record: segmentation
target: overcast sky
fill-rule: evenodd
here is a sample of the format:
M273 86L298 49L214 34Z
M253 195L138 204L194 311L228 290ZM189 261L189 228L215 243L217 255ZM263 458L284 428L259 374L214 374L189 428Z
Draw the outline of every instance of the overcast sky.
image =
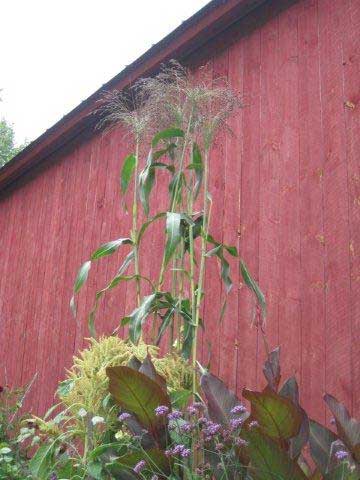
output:
M1 91L0 115L13 124L18 143L36 138L63 116L152 46L173 30L182 22L206 4L209 0L128 0L0 0L0 86Z

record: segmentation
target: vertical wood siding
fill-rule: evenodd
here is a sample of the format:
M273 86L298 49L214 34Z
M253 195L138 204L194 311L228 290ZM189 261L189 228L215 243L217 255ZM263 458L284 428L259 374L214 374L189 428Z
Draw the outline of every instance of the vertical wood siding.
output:
M360 105L360 0L306 0L293 3L277 14L264 7L245 19L226 36L200 53L213 70L213 75L227 77L230 83L244 98L245 107L230 121L235 136L220 135L214 148L216 160L210 167L214 203L212 229L215 237L236 245L266 294L268 305L267 332L272 347L281 344L284 376L295 375L301 383L302 402L316 419L324 421L328 417L321 397L326 390L346 403L355 414L360 414ZM37 379L28 399L28 407L43 413L52 402L57 383L71 363L73 354L86 345L86 316L92 305L94 294L115 272L121 257L121 252L93 266L87 287L79 294L78 320L73 320L68 307L74 278L79 266L100 243L128 234L131 218L122 211L119 193L119 171L128 147L121 130L104 136L96 134L80 140L48 160L45 167L3 198L0 203L1 248L0 253L0 381L18 385L29 381L37 371ZM211 358L211 368L239 393L244 385L253 388L263 386L262 367L265 353L261 339L250 325L254 309L253 299L241 283L238 269L233 267L234 288L230 295L225 316L220 323L218 314L224 293L216 260L209 259L206 284L209 295L202 314L208 330L200 335L199 346L204 362ZM134 285L129 284L105 297L97 317L101 332L109 334L117 325L120 318L134 307ZM163 236L153 228L142 248L146 255L142 265L145 276L157 271ZM155 189L154 201L165 208L165 194L160 173Z

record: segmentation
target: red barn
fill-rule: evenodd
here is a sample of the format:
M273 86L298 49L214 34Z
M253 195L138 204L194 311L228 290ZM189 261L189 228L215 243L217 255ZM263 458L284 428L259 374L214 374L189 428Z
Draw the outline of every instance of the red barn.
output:
M357 415L360 411L360 0L214 0L105 85L104 90L121 89L139 77L156 73L161 63L174 57L194 69L209 62L215 76L226 76L230 84L244 96L246 105L231 122L235 135L215 147L217 162L212 164L212 188L215 206L213 232L227 243L236 245L268 298L267 332L272 346L282 345L283 376L294 374L300 382L302 402L318 420L327 420L322 396L325 391L334 394ZM69 307L74 277L79 266L98 245L129 231L130 218L122 212L119 200L118 176L123 157L130 149L119 129L105 136L94 129L95 117L90 114L101 94L99 90L42 135L0 171L0 346L0 379L20 386L39 373L30 397L30 406L42 412L50 405L58 381L87 334L86 315L92 304L94 293L114 271L112 259L98 266L80 296L78 320L73 319ZM220 276L215 263L209 265L208 276L211 303L205 304L204 316L208 331L200 338L203 357L207 358L208 343L212 348L212 367L231 387L240 391L244 384L253 389L262 382L263 346L255 329L250 327L252 300L235 272L238 287L233 290L225 317L220 324L216 311L222 301ZM106 297L98 315L103 333L109 333L134 306L131 292L126 290ZM155 267L157 245L150 245L144 267L148 272ZM157 198L161 203L161 185L157 185Z

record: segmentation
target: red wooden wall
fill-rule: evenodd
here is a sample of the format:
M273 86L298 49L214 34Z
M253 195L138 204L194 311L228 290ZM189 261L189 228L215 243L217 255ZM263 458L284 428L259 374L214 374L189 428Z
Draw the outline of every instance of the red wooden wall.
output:
M214 205L213 233L227 243L236 244L266 294L268 305L267 331L272 346L281 345L284 376L295 374L301 383L302 402L317 419L325 420L327 415L322 398L324 391L334 394L356 414L360 415L360 360L359 356L360 286L360 0L303 0L275 12L282 2L272 2L244 19L198 53L193 62L210 61L215 75L226 75L233 86L244 96L246 106L230 121L236 136L222 137L215 146L216 158L211 167ZM72 355L82 346L86 335L86 314L90 309L94 294L116 270L116 260L105 261L92 269L88 287L80 294L78 321L72 318L68 305L77 268L100 243L122 236L129 231L130 218L121 211L118 189L119 168L128 148L121 132L117 131L105 137L98 132L80 140L46 161L46 166L4 196L0 203L0 346L1 381L19 385L29 381L37 371L38 377L29 398L29 406L42 412L51 404L57 382L71 364ZM200 340L203 358L208 359L208 344L212 346L212 369L240 392L244 384L252 389L261 384L264 349L255 329L249 327L253 309L252 298L242 285L235 268L233 275L238 287L232 290L226 315L220 325L217 312L221 304L222 289L216 262L208 264L207 277L208 299L203 314L207 328ZM111 332L122 316L132 310L134 293L130 286L107 297L98 314L103 332ZM144 274L156 270L160 244L155 233L148 239ZM156 202L162 202L161 181L156 187Z

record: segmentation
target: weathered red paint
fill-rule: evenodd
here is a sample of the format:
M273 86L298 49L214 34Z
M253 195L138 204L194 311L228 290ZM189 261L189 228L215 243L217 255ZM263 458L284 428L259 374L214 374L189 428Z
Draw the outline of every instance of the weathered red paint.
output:
M281 344L284 376L295 375L301 383L302 401L316 419L327 420L322 394L327 391L346 403L355 415L360 413L360 365L359 352L360 328L360 65L359 54L360 0L304 0L296 2L284 1L268 2L218 35L187 59L192 67L208 61L214 75L227 76L231 85L243 95L245 106L230 120L234 135L219 138L214 149L216 160L211 164L214 206L213 231L215 236L236 245L265 292L268 303L267 333L272 347ZM95 131L80 135L49 156L40 168L3 194L0 204L1 249L0 271L1 381L17 384L28 382L37 371L38 378L28 400L28 406L42 412L50 405L57 383L71 363L72 355L85 345L87 313L92 305L94 294L116 270L121 253L93 266L88 284L79 297L78 319L74 322L68 305L77 268L99 244L129 232L131 218L121 210L117 176L128 147L120 129L104 136ZM244 385L253 388L263 385L261 368L265 353L261 337L250 325L254 309L253 299L241 283L238 270L232 265L236 285L229 297L225 316L220 324L218 311L221 306L223 291L217 264L211 258L207 272L208 299L202 314L208 331L200 335L199 347L204 363L209 360L209 343L212 347L211 368L240 393ZM130 283L105 298L97 317L101 332L109 333L116 327L120 318L134 307L134 288ZM160 232L152 230L144 247L143 274L157 272L162 239ZM156 204L166 206L162 172L155 187Z

